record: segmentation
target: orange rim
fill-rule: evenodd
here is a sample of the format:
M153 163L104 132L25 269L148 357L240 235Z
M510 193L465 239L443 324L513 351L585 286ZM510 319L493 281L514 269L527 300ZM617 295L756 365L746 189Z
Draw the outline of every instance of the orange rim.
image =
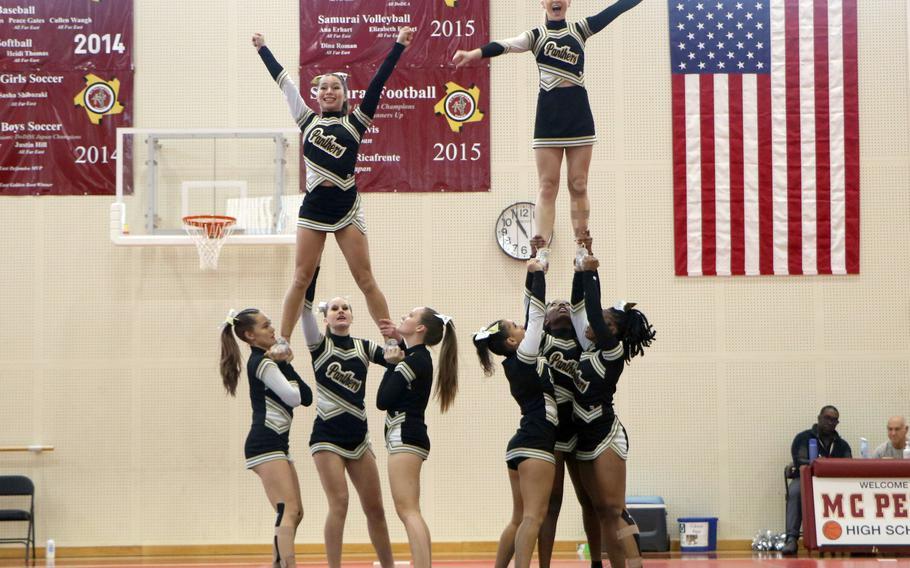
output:
M184 224L203 229L207 237L212 238L218 238L224 235L224 229L233 225L236 223L236 218L228 216L218 215L195 215L183 217Z

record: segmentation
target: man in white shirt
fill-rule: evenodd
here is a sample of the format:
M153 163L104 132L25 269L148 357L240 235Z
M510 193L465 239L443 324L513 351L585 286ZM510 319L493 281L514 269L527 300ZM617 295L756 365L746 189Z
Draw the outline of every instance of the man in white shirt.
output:
M876 459L888 458L897 459L903 459L904 455L904 451L908 444L907 436L908 432L908 425L904 417L900 416L894 416L889 419L887 424L889 441L882 444L876 449L872 457Z

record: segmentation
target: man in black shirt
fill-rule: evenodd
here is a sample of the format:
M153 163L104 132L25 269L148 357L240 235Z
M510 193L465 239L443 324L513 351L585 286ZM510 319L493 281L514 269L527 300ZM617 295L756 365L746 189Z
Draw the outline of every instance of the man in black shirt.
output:
M791 450L793 465L797 471L797 477L790 482L787 498L786 509L786 542L782 552L787 555L797 554L798 548L798 542L802 519L800 484L798 473L799 467L810 463L809 452L809 441L814 438L817 442L818 457L851 458L853 454L848 443L839 436L836 430L839 419L839 411L833 406L828 405L823 407L820 412L817 423L809 429L797 434L792 443Z

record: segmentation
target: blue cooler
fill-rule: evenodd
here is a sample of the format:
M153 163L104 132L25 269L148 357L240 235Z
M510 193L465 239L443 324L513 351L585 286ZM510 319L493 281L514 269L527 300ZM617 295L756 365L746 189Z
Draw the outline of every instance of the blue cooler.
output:
M715 551L717 546L717 523L718 519L715 517L688 517L686 518L678 518L680 537L680 550L683 552L706 552Z
M667 552L670 548L670 542L666 522L667 513L664 501L660 496L628 496L626 500L626 507L638 526L640 535L640 545L642 552Z

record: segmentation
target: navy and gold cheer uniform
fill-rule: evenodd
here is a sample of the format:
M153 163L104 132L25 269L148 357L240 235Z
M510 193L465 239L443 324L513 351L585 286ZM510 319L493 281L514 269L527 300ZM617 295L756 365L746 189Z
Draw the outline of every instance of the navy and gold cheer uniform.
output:
M252 347L250 357L247 363L247 373L250 385L250 396L253 413L251 427L245 443L246 468L250 469L260 464L274 460L289 460L289 433L293 416L293 406L297 404L308 406L312 403L312 392L289 363L272 360L266 356L266 352L258 347ZM286 400L279 394L285 394ZM281 383L282 380L290 384Z
M519 428L507 444L506 463L510 469L517 470L520 463L530 458L543 460L555 464L554 449L558 419L554 389L545 360L538 355L545 313L545 281L544 272L529 273L531 295L528 310L525 336L515 353L507 356L502 363L512 396L519 405L522 415Z
M266 46L259 48L259 55L285 95L291 113L303 135L303 155L306 167L306 182L307 192L300 209L297 226L324 232L334 232L353 224L362 232L367 230L355 181L355 170L361 139L371 125L385 83L391 74L405 46L396 42L389 54L372 79L359 107L349 114L334 112L315 113L304 102L296 85ZM332 185L321 185L327 181Z
M614 411L613 400L619 378L624 368L624 346L610 330L604 320L601 306L599 277L595 271L576 272L572 290L573 316L581 320L575 325L583 351L580 357L578 373L574 385L574 416L578 431L578 441L575 451L576 460L593 461L606 450L611 449L623 460L627 459L629 446L627 432ZM595 341L591 342L583 335L588 323L594 333Z
M429 457L430 443L425 422L425 411L430 398L433 378L433 365L430 352L423 343L405 349L405 358L395 366L388 368L384 375L377 394L377 407L381 410L386 410L385 433L386 445L390 454L401 453L411 453L425 459Z
M608 25L621 14L639 4L642 0L619 0L599 13L577 22L547 20L546 24L511 39L491 42L481 48L483 57L493 57L506 53L517 53L530 51L534 54L539 72L539 91L533 143L532 148L556 147L560 148L592 145L596 142L595 126L584 81L585 47L586 41ZM558 88L566 82L572 84L563 88Z
M540 352L547 364L553 384L558 412L559 423L557 427L555 450L567 453L573 452L577 443L577 429L573 421L574 405L574 382L578 368L581 350L574 336L575 330L571 329L560 330L544 334Z
M367 452L371 451L364 400L365 387L369 363L385 364L382 347L371 341L328 333L324 335L320 332L312 309L312 305L318 273L318 268L306 293L303 313L301 317L304 334L311 355L316 382L317 414L309 442L311 455L321 451L330 451L347 459L358 460Z

